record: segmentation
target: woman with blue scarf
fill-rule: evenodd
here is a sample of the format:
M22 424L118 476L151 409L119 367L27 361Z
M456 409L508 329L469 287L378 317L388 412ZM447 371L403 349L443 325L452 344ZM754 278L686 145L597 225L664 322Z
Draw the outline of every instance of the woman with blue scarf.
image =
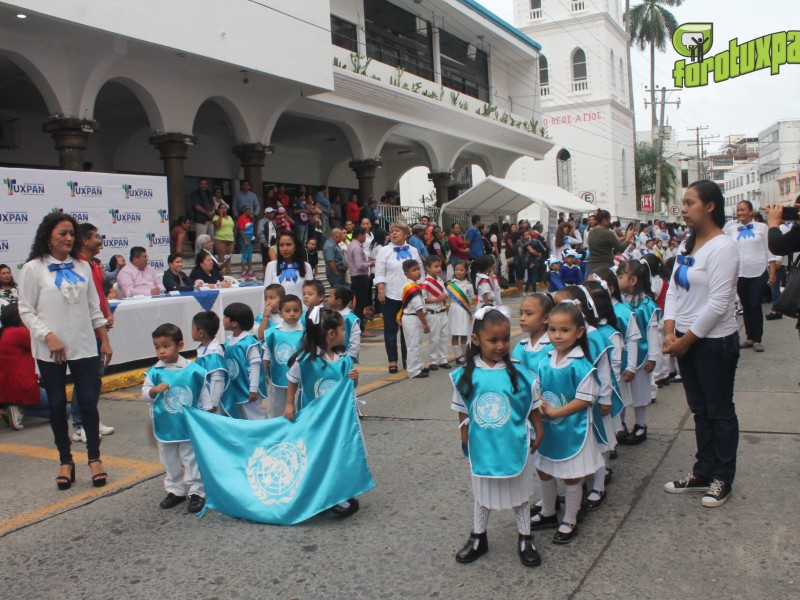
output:
M684 194L682 212L685 223L693 232L680 247L665 301L664 320L664 353L677 357L688 404L694 416L697 449L695 465L685 478L665 484L664 488L667 493L699 492L703 494L702 506L717 507L725 503L731 492L736 470L739 427L733 399L734 382L739 355L739 338L734 306L739 268L739 260L734 241L724 233L724 198L716 183L705 180L692 183Z
M302 290L304 282L314 279L314 272L306 259L306 251L296 234L289 230L280 234L277 242L278 250L278 259L268 263L265 272L264 287L274 284L280 284L285 290L287 295L296 295L299 299L303 297ZM303 311L307 307L303 305Z
M107 477L100 459L99 417L97 407L101 387L97 385L98 359L108 365L112 355L99 298L88 263L79 258L77 251L78 224L68 213L53 213L45 216L37 230L28 261L21 270L19 286L20 292L19 310L22 321L31 332L33 356L37 361L50 405L50 418L61 465L56 482L59 490L69 489L75 480L75 466L71 452L66 406L66 370L68 365L74 380L74 399L80 406L85 433L89 466L93 485L98 488L105 485ZM99 359L95 335L100 339Z

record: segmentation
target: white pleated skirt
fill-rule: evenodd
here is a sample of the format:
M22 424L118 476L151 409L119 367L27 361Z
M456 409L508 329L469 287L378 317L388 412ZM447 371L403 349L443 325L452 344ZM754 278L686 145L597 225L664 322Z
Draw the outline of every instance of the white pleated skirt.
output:
M605 465L600 448L593 431L590 431L583 448L575 457L562 461L553 461L542 456L537 451L533 457L534 466L539 470L553 477L561 479L574 479L592 475ZM593 427L590 422L589 428Z
M617 445L615 427L611 416L610 414L602 417L601 422L602 432L603 430L609 443L605 444L598 442L598 449L601 454L604 453L609 452L615 449Z
M637 370L633 381L629 383L630 387L633 407L642 407L647 406L651 403L652 397L652 390L653 374L645 372L643 368Z
M533 480L535 475L532 455L529 455L529 459L521 473L515 477L505 478L491 478L472 476L472 487L475 500L483 506L490 509L511 509L529 501L533 491Z
M625 382L620 379L618 382L621 397L622 401L624 407L631 407L633 404L633 400L630 382Z
M448 317L449 333L452 336L471 336L471 324L470 315L462 308L452 303L447 313Z

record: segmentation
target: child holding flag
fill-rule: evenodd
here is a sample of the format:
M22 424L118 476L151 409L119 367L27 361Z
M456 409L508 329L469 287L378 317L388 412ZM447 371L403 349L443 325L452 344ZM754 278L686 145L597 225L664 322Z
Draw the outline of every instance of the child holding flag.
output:
M397 320L401 325L407 348L407 372L409 378L425 378L429 376L429 370L424 368L422 358L422 342L424 334L428 334L430 329L427 321L421 286L417 283L421 278L421 269L419 263L414 259L404 261L402 267L407 280L402 292L402 306L397 315Z

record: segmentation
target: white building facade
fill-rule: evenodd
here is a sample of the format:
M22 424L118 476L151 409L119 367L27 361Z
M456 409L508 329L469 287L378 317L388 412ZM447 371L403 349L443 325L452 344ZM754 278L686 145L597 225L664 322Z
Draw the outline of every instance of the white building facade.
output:
M724 189L726 212L727 216L735 218L735 205L742 201L750 201L756 211L763 207L761 188L759 177L759 160L757 159L736 166L726 171L724 175Z
M610 211L613 216L630 218L636 215L633 112L630 105L626 35L622 23L623 16L619 0L582 1L570 0L515 0L515 24L542 45L539 61L539 78L543 113L540 120L555 144L542 162L522 158L510 171L508 178L530 180L557 185Z
M800 120L787 120L776 122L759 133L759 174L761 186L761 199L762 205L775 204L792 204L800 191L798 180L800 176Z

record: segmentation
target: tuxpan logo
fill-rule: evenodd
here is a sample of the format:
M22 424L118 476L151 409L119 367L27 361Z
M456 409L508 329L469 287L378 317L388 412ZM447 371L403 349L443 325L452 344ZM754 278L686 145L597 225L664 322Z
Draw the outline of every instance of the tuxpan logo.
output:
M157 271L162 271L166 269L165 262L163 259L155 259L149 261L149 266L153 269Z
M0 213L0 223L7 224L28 224L28 213L23 211L4 211Z
M168 210L166 209L158 209L157 212L160 218L161 222L161 223L165 223L168 217Z
M484 428L500 428L508 421L511 415L510 405L507 396L493 392L481 394L476 401L474 413L474 420L477 425Z
M138 212L133 212L121 211L117 209L109 209L109 213L112 217L112 224L123 223L138 223L142 221L142 215Z
M15 194L33 196L40 196L45 194L45 185L38 183L34 183L18 182L17 179L9 177L2 180L7 188L7 195L12 196Z
M138 198L154 198L154 191L150 188L145 188L135 187L128 184L124 184L121 186L125 194L125 199Z
M124 248L129 246L129 242L127 237L110 236L102 235L101 236L102 243L104 248Z
M6 252L10 250L10 244L8 240L4 240L0 239L0 252Z
M53 208L51 211L52 214L64 213L68 214L74 218L78 223L88 223L90 219L88 212L71 211L67 211L63 208Z
M304 441L300 439L294 444L287 442L277 443L266 449L258 447L249 458L246 473L250 487L254 495L265 505L284 504L290 503L294 498L306 472L308 451Z
M675 61L673 73L675 87L701 87L709 84L709 74L713 72L713 80L718 83L763 69L770 69L771 75L779 75L781 66L788 64L800 64L800 31L796 30L771 33L740 44L737 38L730 40L727 49L715 55L706 57L713 44L713 23L687 23L677 28L672 37L673 46L680 55L689 58L689 63L685 60Z
M67 185L70 190L70 196L73 197L79 196L90 197L102 197L103 194L101 186L80 186L79 182L75 181L67 181Z
M146 236L149 242L150 247L159 246L170 246L170 236L160 236L155 233L147 233Z

